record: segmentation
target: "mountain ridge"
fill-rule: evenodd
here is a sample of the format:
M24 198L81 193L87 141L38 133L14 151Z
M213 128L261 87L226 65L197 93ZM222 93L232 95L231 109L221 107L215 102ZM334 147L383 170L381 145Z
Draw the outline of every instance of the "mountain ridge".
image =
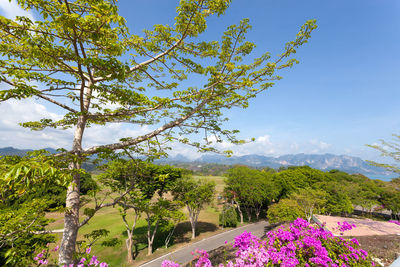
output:
M253 167L267 167L276 168L288 166L308 166L325 171L336 169L350 173L360 173L367 176L393 176L393 174L382 168L371 165L361 158L347 155L337 155L329 153L321 154L308 154L301 153L297 154L290 154L274 157L255 154L227 157L215 154L206 154L195 160L182 160L183 156L179 154L177 156L166 159L158 160L159 162L166 163L184 162L189 163L208 164L241 165L247 165Z
M200 157L194 160L190 160L190 159L181 154L164 159L156 160L156 163L167 164L181 163L202 164L244 165L247 165L253 167L267 167L276 168L288 166L308 166L325 171L336 169L350 173L360 173L367 176L395 176L390 172L386 171L385 169L370 165L365 161L358 157L343 155L337 155L329 153L321 154L309 154L300 153L296 154L290 154L274 157L255 154L228 157L216 154L204 154ZM33 149L18 149L11 147L0 148L0 156L9 155L15 155L22 156ZM43 148L52 153L56 153L56 150L52 148Z

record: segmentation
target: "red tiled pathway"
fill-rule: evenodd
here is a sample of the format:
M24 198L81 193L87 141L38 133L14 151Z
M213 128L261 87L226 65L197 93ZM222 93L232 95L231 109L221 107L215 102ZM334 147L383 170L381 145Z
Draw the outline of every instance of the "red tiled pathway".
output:
M357 226L351 230L344 232L344 235L349 236L356 236L379 235L400 235L400 226L393 223L380 221L374 221L370 219L358 219L339 217L319 215L313 215L322 223L326 223L325 227L335 235L339 235L339 231L336 229L334 229L338 227L338 222L342 222L346 221L351 224L355 224Z

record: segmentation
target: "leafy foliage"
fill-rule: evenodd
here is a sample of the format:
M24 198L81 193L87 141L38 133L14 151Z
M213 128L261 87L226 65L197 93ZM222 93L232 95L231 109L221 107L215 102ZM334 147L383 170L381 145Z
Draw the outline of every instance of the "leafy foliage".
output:
M279 202L270 206L267 212L267 217L270 223L274 223L289 222L294 220L297 218L303 218L306 216L305 215L303 211L299 205L295 200L287 199L281 199Z
M34 251L44 248L46 244L55 240L54 235L44 234L40 234L51 220L45 218L45 211L54 203L48 198L41 198L48 188L57 184L59 186L68 182L70 177L67 173L59 171L59 162L56 162L43 151L36 151L24 157L14 156L7 156L0 158L0 214L0 263L5 266L28 265L33 262Z
M235 208L233 206L229 205L224 205L223 208L222 212L219 215L219 224L223 226L224 227L236 227L238 223L238 219L237 217L238 215Z
M188 177L184 177L177 180L172 191L175 200L182 202L186 207L189 213L189 218L191 223L192 229L192 239L195 238L195 233L198 217L202 209L204 209L205 205L209 204L213 201L215 193L215 187L216 185L214 181L208 181L204 179L200 179L196 180L192 178Z
M257 218L261 209L261 208L266 206L274 200L278 195L278 189L273 181L272 175L268 172L261 171L242 166L238 166L227 171L226 186L224 190L228 198L236 203L241 217L242 209L246 209L249 219L251 215L252 210L255 210Z

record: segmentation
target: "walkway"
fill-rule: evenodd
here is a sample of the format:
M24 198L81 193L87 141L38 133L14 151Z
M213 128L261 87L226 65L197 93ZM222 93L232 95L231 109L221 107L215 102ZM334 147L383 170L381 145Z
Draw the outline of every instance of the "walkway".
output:
M196 249L209 251L217 248L225 244L225 241L230 242L234 241L234 237L240 234L245 231L250 232L255 235L260 237L267 231L265 230L270 224L266 221L262 221L256 223L247 225L225 232L221 233L186 246L176 251L167 254L141 265L143 267L157 267L161 266L162 261L166 259L174 261L181 264L184 264L192 260L193 256L192 256L191 252L196 250Z

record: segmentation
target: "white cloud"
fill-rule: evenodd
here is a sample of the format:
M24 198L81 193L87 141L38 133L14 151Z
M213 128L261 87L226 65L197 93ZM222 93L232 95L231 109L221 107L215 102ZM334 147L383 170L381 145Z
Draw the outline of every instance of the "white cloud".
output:
M19 123L30 121L37 121L43 118L47 118L55 120L61 119L63 115L50 112L46 106L33 99L27 99L23 100L9 100L0 104L0 147L11 146L17 148L29 148L36 149L48 147L57 148L63 147L70 150L74 132L74 127L66 130L54 129L45 129L41 131L34 131L21 127ZM85 132L83 145L85 148L97 145L101 145L119 141L122 137L135 137L147 133L151 130L148 126L140 127L124 126L118 123L116 124L110 124L106 126L95 125L86 129Z
M15 0L12 0L11 2L7 0L0 0L0 9L4 12L2 12L4 16L10 19L15 19L17 15L18 16L25 16L32 20L33 21L35 20L33 15L32 12L22 9Z
M97 145L101 145L118 142L122 138L131 137L133 138L147 133L151 131L150 126L142 126L144 127L136 126L132 126L128 127L120 123L115 123L113 124L109 124L105 126L100 125L96 125L92 127L86 128L84 137L84 141L83 145L85 149L86 148Z
M32 131L22 127L18 124L23 122L40 120L42 118L49 118L55 120L62 118L61 115L51 112L43 105L31 99L27 99L23 100L9 100L0 104L0 147L11 146L18 148L35 148L35 149L47 147L59 148L60 147L68 147L71 142L71 134L72 130L63 131L52 129L48 129L41 131Z
M257 136L254 141L247 140L248 142L242 145L235 145L225 141L218 143L214 143L215 147L222 151L225 150L232 150L234 156L241 156L251 154L255 154L269 156L278 156L286 154L294 154L303 153L310 154L333 153L332 149L332 145L320 140L312 139L307 141L291 140L279 140L269 135ZM179 145L174 145L170 154L174 156L180 154L192 159L202 156L193 149L185 147L185 146L181 144Z
M39 120L42 118L49 118L55 120L61 119L63 115L48 111L50 110L39 101L32 99L25 100L10 100L0 104L0 147L11 146L18 148L40 148L49 147L58 148L62 147L67 149L71 148L74 129L61 130L55 129L46 129L42 131L31 131L20 126L17 124L22 122ZM250 154L255 154L271 156L277 156L285 154L306 153L325 153L329 152L334 153L332 145L317 139L311 139L307 141L297 140L293 138L288 140L281 140L273 136L267 135L262 135L257 137L254 141L241 145L235 145L225 141L219 143L215 143L215 139L211 138L217 148L221 150L232 150L236 156L240 156ZM86 129L83 142L83 147L86 148L96 145L101 145L116 142L125 137L136 137L147 133L152 130L152 126L143 126L127 125L116 123L105 126L95 125ZM172 148L170 152L171 155L181 154L189 158L193 159L200 156L193 147L181 144L171 144Z

